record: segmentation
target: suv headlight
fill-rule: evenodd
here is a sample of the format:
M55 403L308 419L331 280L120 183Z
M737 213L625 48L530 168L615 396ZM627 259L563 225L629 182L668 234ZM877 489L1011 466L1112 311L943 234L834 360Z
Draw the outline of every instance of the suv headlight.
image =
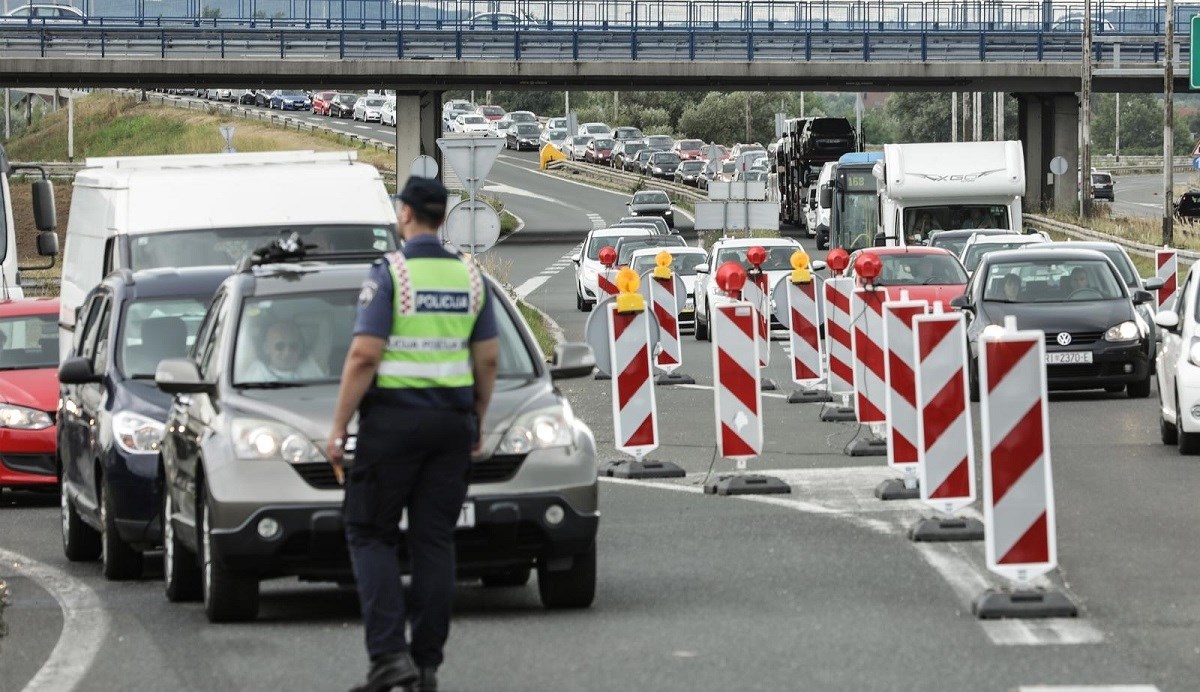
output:
M662 214L665 216L671 216L673 215L673 211L668 209Z
M40 430L45 429L53 425L53 418L46 412L36 409L9 404L0 404L0 428L24 430Z
M275 422L257 419L235 419L231 425L235 454L239 459L252 460L280 460L291 463L326 461L322 452L303 434L288 426Z
M1111 342L1124 342L1135 341L1141 336L1140 331L1134 321L1125 321L1108 329L1103 336L1105 340Z
M165 431L165 427L163 423L140 414L122 411L115 414L112 419L113 436L119 447L127 453L158 453Z
M980 334L981 337L996 338L1004 335L1004 327L997 324L989 324L983 328Z
M529 412L521 415L504 434L497 449L498 454L525 454L535 450L570 446L573 441L573 412L564 400L561 405Z

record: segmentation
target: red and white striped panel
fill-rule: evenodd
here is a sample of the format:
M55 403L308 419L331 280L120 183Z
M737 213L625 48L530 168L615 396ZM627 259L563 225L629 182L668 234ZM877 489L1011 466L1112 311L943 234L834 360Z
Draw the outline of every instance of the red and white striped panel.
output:
M618 294L619 290L615 283L616 269L601 269L597 274L597 286L598 288L597 301L600 302L604 300L606 296L614 296Z
M856 419L861 424L886 423L887 392L883 338L882 306L887 296L884 290L870 290L856 287L851 298L852 332L852 350L854 373L855 407Z
M643 279L643 285L649 289L649 303L652 307L659 326L659 350L655 359L655 365L664 372L671 373L682 364L682 353L679 335L678 316L679 301L676 292L682 283L674 274L664 279L655 278L647 273Z
M639 459L658 446L658 436L655 389L652 377L649 314L646 310L633 313L618 313L614 301L607 306L609 312L611 371L612 375L611 384L615 447Z
M833 396L854 393L854 379L851 331L851 296L855 286L855 279L847 277L830 278L824 282L825 314L825 327L828 368L828 391Z
M769 301L770 293L767 281L767 273L759 271L749 271L747 275L747 280L742 290L742 299L753 307L756 313L758 339L759 343L758 354L760 367L766 367L770 361Z
M1046 396L1044 333L1040 331L1016 331L1009 323L1004 334L980 336L980 376L984 458L984 501L986 550L989 569L1010 579L1029 581L1053 569L1057 565L1056 536Z
M818 317L815 282L797 284L785 277L788 298L789 330L792 367L792 379L797 385L806 386L814 384L823 377L823 352L818 327Z
M1177 290L1178 276L1178 261L1176 249L1168 248L1156 249L1156 276L1163 280L1163 285L1156 292L1156 310L1161 310L1166 303L1174 296Z
M712 318L713 358L715 381L715 414L718 454L730 459L743 459L759 455L763 447L763 433L759 367L755 367L758 348L755 322L757 318L751 305L742 301L714 307Z
M915 355L912 331L913 319L927 311L928 303L924 301L900 300L883 303L884 334L883 338L886 390L887 454L889 466L899 468L918 464L917 435L917 413L914 374Z
M951 514L976 501L973 428L969 405L965 318L961 312L922 315L914 318L913 337L915 357L914 380L918 415L917 436L919 483L922 500L939 511Z

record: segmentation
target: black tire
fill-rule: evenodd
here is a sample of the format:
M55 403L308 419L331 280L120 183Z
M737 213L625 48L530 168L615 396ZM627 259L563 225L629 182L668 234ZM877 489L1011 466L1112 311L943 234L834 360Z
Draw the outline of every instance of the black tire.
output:
M1200 454L1200 433L1190 433L1185 431L1178 421L1182 418L1183 413L1179 403L1178 396L1176 396L1176 437L1178 450L1181 455L1191 455Z
M1176 424L1167 422L1162 412L1163 408L1163 404L1160 393L1159 402L1159 420L1160 438L1163 445L1174 445L1178 444L1177 434L1178 430Z
M1151 390L1151 377L1149 374L1144 379L1127 385L1126 389L1128 397L1132 399L1143 399L1149 397Z
M512 588L525 586L529 581L532 571L530 566L525 565L506 568L486 573L481 576L481 582L484 587L493 588Z
M200 570L196 557L183 543L175 532L171 517L174 513L173 502L169 492L164 488L162 492L163 498L162 521L163 528L164 570L164 584L166 597L171 602L179 602L200 601L203 596Z
M68 494L67 484L60 480L60 508L64 554L67 559L74 562L93 561L99 558L101 554L100 533L84 523Z
M102 481L100 503L101 541L101 551L102 571L105 578L109 580L126 580L141 577L144 564L143 553L126 542L121 537L117 528L112 505L112 494L106 483Z
M969 363L968 383L969 387L969 400L972 402L980 402L980 386L978 378L979 371L977 362L972 359Z
M257 579L237 576L229 573L213 549L207 494L202 487L202 494L197 503L198 515L202 594L206 615L209 621L214 623L250 621L256 619L259 607L259 583Z
M539 597L546 609L577 609L590 607L594 600L595 594L597 562L595 544L586 551L574 556L572 565L569 569L561 571L551 571L547 569L545 560L540 560L537 567Z
M701 342L709 340L709 326L707 322L702 322L697 311L695 315L695 320L694 335L696 340ZM708 304L706 300L706 315L710 315Z
M1106 386L1103 390L1107 393L1113 394L1120 393L1125 391L1125 385L1114 385L1110 386Z

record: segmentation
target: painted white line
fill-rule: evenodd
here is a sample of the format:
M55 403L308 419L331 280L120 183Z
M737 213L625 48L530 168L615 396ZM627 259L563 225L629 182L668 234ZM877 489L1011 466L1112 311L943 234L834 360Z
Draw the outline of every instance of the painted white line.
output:
M671 386L676 389L693 389L711 391L714 387L710 385L692 384L678 384ZM768 398L788 399L790 395L783 394L772 392L762 392L762 396Z
M552 276L537 275L527 280L513 290L519 300L525 300L532 293L538 289L549 280Z
M586 215L592 223L593 230L598 230L606 228L607 224L604 218L598 214L589 212Z
M78 687L97 656L107 634L109 621L97 595L90 587L58 569L19 554L0 548L0 561L8 568L34 581L52 595L58 603L63 615L63 624L59 638L46 661L25 687L23 692L34 692L72 690Z
M1153 685L1143 684L1131 684L1125 685L1118 684L1114 685L1051 685L1019 686L1016 692L1159 692L1159 688Z

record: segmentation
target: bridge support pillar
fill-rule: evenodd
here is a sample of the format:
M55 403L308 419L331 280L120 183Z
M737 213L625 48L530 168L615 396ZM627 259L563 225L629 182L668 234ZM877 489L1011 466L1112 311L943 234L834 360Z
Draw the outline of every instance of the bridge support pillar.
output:
M422 155L430 156L438 163L439 179L444 179L443 163L440 149L435 142L441 135L441 115L443 91L424 91L422 92L398 92L396 96L396 150L397 184L401 188L408 177L413 160Z
M1077 209L1079 188L1079 173L1078 169L1080 112L1077 94L1014 94L1018 101L1019 135L1024 147L1027 187L1024 206L1031 211L1051 210L1072 213ZM1053 175L1050 171L1050 160L1061 155L1068 163L1067 171L1061 175Z

